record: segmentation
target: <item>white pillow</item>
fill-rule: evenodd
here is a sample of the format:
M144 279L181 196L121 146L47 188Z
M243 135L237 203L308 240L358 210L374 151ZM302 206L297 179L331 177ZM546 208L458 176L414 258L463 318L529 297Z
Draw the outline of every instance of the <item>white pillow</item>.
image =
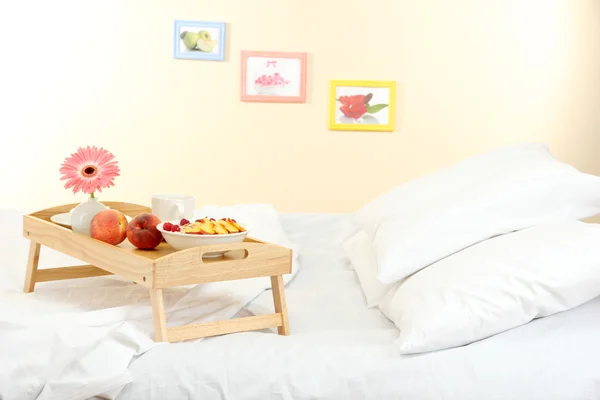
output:
M394 285L387 285L380 282L377 278L377 262L374 250L371 242L367 234L362 229L349 238L343 243L343 247L358 277L361 288L365 296L368 308L377 306L379 302Z
M582 173L574 168L555 159L544 144L521 144L502 148L467 159L434 173L403 184L372 201L355 214L354 223L368 234L373 243L378 262L378 280L387 284L395 282L445 257L471 245L494 236L536 225L548 221L564 219L581 219L600 213L600 177Z
M392 289L379 305L381 310L401 330L396 342L402 354L420 353L465 345L527 323L535 318L548 316L575 307L600 295L600 225L574 221L560 221L545 224L493 238L477 244L425 268L398 285L397 289Z

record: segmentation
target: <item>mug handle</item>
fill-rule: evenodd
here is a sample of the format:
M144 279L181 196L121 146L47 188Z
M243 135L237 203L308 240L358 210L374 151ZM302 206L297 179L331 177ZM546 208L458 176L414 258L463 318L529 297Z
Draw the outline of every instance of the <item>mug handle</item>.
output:
M177 209L177 215L178 215L177 219L180 220L183 218L184 218L184 207L183 203L179 202L178 201L175 205L175 206Z

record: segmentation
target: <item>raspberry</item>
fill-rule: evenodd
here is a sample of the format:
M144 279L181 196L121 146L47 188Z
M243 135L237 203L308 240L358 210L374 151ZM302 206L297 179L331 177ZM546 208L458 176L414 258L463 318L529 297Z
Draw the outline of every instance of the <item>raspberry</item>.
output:
M173 232L180 232L181 230L179 225L173 225L172 229L170 230Z
M186 219L184 217L182 220L181 218L180 225L185 225L190 223L191 222Z
M171 231L171 230L173 226L173 224L169 222L165 222L163 225L163 229L166 231Z

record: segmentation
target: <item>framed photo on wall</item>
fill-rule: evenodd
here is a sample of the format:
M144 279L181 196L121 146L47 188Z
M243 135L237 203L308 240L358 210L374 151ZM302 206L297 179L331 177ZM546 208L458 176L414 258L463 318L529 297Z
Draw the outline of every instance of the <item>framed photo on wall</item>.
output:
M366 131L385 131L389 132L394 131L396 94L396 83L392 81L333 80L330 84L329 125L329 130Z
M174 44L173 54L174 58L182 59L223 61L225 57L225 35L226 25L224 22L192 21L176 20L174 24Z
M272 102L303 103L306 99L306 81L307 53L285 52L242 51L241 82L241 100L248 102Z

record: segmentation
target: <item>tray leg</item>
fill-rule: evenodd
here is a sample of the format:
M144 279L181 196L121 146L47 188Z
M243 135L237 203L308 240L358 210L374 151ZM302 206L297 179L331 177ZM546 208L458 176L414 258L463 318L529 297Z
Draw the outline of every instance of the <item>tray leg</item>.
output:
M168 341L167 334L166 318L164 306L163 294L162 289L150 289L150 294L152 306L154 324L155 336L155 340L158 342L164 342Z
M284 284L283 279L281 275L271 276L271 281L273 296L275 311L276 313L280 313L282 318L282 325L278 327L278 335L289 335L290 333L288 316L286 303L284 289Z
M30 293L34 291L38 266L40 250L40 244L35 242L31 242L30 247L28 260L26 273L26 277L24 287L24 293Z

